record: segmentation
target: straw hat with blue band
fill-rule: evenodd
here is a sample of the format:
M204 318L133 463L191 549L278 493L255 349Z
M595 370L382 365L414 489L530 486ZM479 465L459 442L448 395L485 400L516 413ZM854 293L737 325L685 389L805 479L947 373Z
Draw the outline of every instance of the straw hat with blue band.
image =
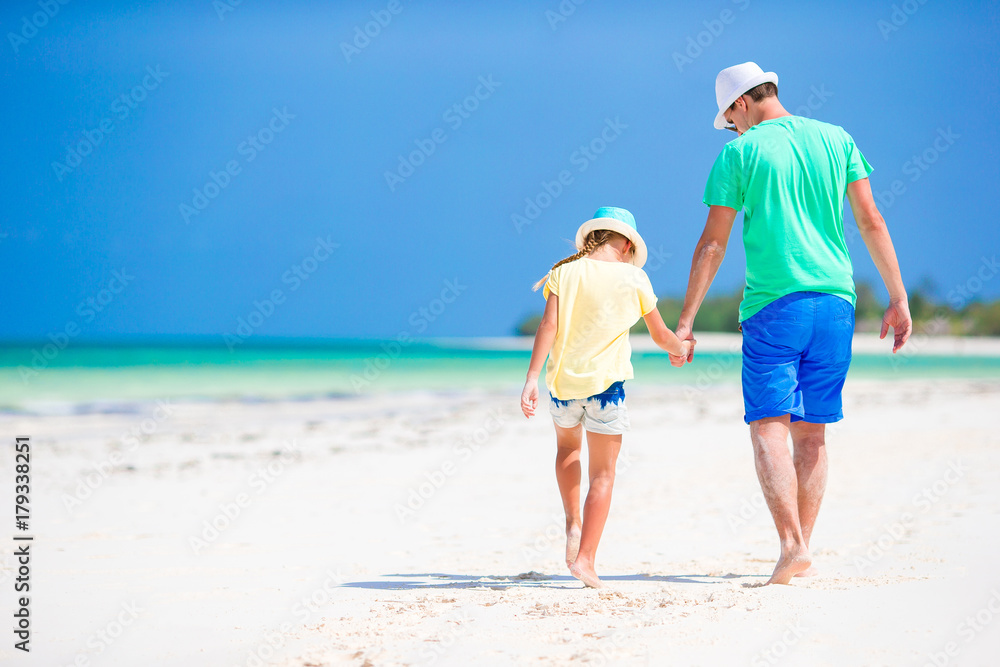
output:
M582 224L577 232L575 241L577 250L582 249L587 236L591 231L604 229L616 232L630 240L634 247L631 263L638 268L642 267L647 259L647 250L646 245L639 233L633 216L628 210L617 207L601 207L595 213L592 219Z

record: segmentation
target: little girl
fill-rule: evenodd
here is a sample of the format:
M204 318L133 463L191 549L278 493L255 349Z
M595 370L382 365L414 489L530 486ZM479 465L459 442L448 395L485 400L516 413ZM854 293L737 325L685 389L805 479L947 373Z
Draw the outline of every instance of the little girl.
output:
M630 430L623 385L625 380L633 378L628 331L642 316L655 343L678 361L687 357L694 341L682 341L666 327L656 307L657 300L643 267L648 253L630 211L614 207L602 207L576 231L577 253L555 264L547 275L534 286L535 291L544 284L545 310L535 338L525 386L521 398L521 408L526 417L533 417L538 401L538 380L544 359L548 356L545 381L551 395L550 412L554 420L557 440L556 475L566 517L566 561L571 573L589 587L603 587L595 571L595 554L609 511L616 464L624 431ZM590 482L581 520L580 499L582 432L587 431Z

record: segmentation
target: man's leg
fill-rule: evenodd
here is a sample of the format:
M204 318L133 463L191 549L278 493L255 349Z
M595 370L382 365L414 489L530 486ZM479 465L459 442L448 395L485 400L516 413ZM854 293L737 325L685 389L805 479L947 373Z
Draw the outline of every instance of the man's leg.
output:
M778 532L781 548L780 556L768 584L787 584L795 575L808 569L811 565L811 556L801 528L799 512L799 488L795 465L788 447L789 415L754 420L750 423L751 437L754 449L756 469L763 493Z
M827 456L825 444L826 424L839 421L843 416L842 391L850 365L854 326L854 311L851 303L836 296L825 294L812 299L815 309L814 333L810 344L799 365L799 384L803 399L803 420L790 424L798 484L798 504L800 524L807 547L811 545L811 536L824 494L827 480ZM815 575L815 569L811 568L801 576Z
M813 529L825 491L827 476L827 456L825 446L825 424L816 424L800 421L790 425L794 453L793 457L798 485L798 509L800 525L803 537L808 548Z

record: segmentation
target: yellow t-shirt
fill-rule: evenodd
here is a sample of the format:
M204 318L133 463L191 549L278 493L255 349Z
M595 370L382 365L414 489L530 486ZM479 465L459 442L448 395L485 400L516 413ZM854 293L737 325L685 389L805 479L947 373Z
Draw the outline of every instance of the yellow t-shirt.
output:
M594 260L586 257L562 265L550 273L543 294L547 300L550 293L558 296L558 323L556 335L546 368L546 384L552 395L561 400L586 398L602 392L615 382L633 378L628 331L643 316L653 310L657 300L646 272L629 263Z

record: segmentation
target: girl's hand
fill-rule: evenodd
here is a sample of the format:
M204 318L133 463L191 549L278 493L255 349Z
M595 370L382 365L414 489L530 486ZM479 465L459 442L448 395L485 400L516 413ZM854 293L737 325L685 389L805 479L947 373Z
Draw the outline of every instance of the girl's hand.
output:
M527 380L521 396L521 410L527 419L534 415L537 406L539 393L537 384L537 380Z
M682 349L682 353L677 355L669 354L671 365L675 367L682 367L685 363L689 363L693 354L693 348L695 343L694 339L681 340Z
M686 360L689 363L693 361L693 349L696 342L693 336L692 329L688 326L678 323L675 333L679 339L690 341L691 345Z

